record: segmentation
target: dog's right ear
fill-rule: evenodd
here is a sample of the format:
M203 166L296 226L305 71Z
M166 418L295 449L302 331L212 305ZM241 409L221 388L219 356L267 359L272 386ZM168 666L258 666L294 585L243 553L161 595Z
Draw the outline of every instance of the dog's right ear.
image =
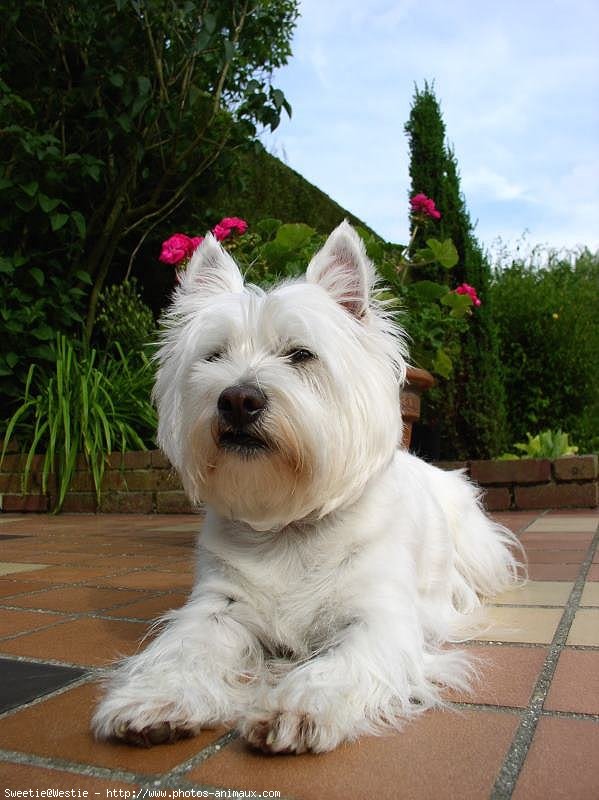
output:
M180 288L183 293L188 294L199 293L206 296L223 293L239 293L243 291L244 285L243 278L236 263L230 255L219 243L210 232L194 252L186 269L180 276Z

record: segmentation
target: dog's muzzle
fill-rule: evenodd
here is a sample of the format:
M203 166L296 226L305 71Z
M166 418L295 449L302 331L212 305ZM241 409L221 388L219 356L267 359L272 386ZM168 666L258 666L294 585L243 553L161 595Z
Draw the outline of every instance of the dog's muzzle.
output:
M257 450L267 449L267 444L264 438L259 435L259 423L267 404L267 398L260 388L251 384L239 384L226 388L220 395L217 402L219 425L218 445L225 449L247 454Z

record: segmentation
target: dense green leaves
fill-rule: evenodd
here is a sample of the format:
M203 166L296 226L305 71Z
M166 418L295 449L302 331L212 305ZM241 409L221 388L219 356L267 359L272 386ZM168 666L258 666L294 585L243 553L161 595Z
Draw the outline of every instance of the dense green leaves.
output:
M599 329L596 311L599 307L599 254L582 251L572 258L562 258L551 252L535 253L528 262L518 261L504 263L496 269L492 286L492 299L499 328L503 379L505 383L510 423L510 442L523 441L528 433L535 434L542 429L566 430L583 452L597 452L599 445Z
M124 452L129 449L144 449L152 439L156 423L155 412L149 400L153 377L152 365L144 356L131 362L119 348L116 355L101 358L94 349L80 354L75 344L59 335L55 342L54 369L46 374L34 365L30 366L24 391L18 407L8 423L2 456L11 437L27 443L25 467L23 473L23 492L28 490L34 454L43 453L41 476L43 494L50 491L50 480L56 481L56 511L60 510L74 475L78 456L83 456L92 476L99 501L107 455L113 451Z
M98 299L106 279L123 280L142 240L176 209L194 212L202 195L202 179L226 170L228 154L264 126L275 127L289 107L281 91L272 86L273 71L287 61L297 10L296 0L157 0L108 0L104 3L0 0L0 125L3 134L0 140L0 230L4 246L0 270L11 279L0 283L0 375L11 379L0 383L0 397L26 378L20 359L12 368L4 352L22 352L26 362L39 356L33 332L42 322L60 331L73 332L84 320L87 340L91 338Z

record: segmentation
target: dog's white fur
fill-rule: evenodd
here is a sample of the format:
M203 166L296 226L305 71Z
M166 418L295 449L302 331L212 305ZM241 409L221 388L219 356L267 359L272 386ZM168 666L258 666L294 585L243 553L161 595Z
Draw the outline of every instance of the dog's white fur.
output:
M155 392L159 413L159 440L193 500L209 506L198 545L196 585L186 606L167 615L160 633L145 650L124 661L110 677L107 693L96 711L92 726L99 739L115 737L146 745L228 721L233 722L250 743L268 752L327 751L366 732L374 732L441 702L440 686L466 687L472 670L464 654L442 645L468 637L481 599L514 585L518 571L512 534L483 515L475 489L460 472L443 472L396 448L401 426L398 393L405 376L405 348L401 333L371 296L374 273L359 236L343 222L311 261L304 279L287 282L267 293L245 285L235 262L210 235L196 252L182 278L166 321ZM224 389L241 384L259 387L268 404L253 430L268 446L250 453L220 446L217 402ZM315 355L295 363L291 354L299 349Z

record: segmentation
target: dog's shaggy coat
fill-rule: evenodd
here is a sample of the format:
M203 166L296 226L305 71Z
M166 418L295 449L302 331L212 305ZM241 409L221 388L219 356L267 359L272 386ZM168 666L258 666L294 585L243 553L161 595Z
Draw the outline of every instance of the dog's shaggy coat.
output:
M234 260L208 235L184 273L167 316L155 392L159 413L159 440L193 500L206 502L208 509L198 543L196 584L187 605L168 614L158 635L144 650L123 662L112 675L92 723L97 736L145 744L159 743L223 722L232 722L251 744L268 752L328 751L345 740L389 726L441 702L441 686L466 687L472 672L464 653L443 646L470 636L483 598L513 586L518 574L513 535L483 515L475 489L461 473L445 473L396 448L402 430L398 396L406 372L403 334L371 296L374 274L359 236L344 222L311 261L304 279L284 283L268 292L245 285Z

